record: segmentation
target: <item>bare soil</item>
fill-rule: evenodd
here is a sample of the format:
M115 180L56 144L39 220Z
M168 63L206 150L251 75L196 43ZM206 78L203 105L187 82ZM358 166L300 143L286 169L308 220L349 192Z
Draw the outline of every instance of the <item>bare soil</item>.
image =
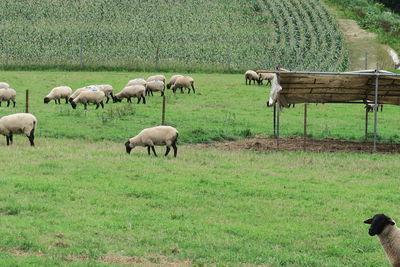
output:
M235 141L222 142L218 142L207 144L200 144L194 145L194 147L205 148L213 148L225 150L236 150L241 151L245 150L254 151L301 151L321 153L372 153L373 147L373 142L360 142L348 141L333 139L307 139L305 143L303 137L291 137L289 138L279 138L279 148L276 143L276 139L270 138L254 138ZM400 144L384 143L377 144L377 153L388 154L400 153Z

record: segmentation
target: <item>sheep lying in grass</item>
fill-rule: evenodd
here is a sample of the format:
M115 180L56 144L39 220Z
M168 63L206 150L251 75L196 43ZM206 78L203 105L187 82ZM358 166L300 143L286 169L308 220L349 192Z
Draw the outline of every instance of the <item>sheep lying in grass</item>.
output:
M111 99L113 99L113 87L111 85L107 84L102 84L100 85L95 85L99 90L104 92L105 94L106 99L106 103L108 103L111 95Z
M66 102L66 104L68 104L68 100L71 94L72 94L72 90L70 87L66 86L60 86L52 89L48 95L44 98L44 103L46 104L50 102L52 100L54 100L56 104L61 104L61 98L64 98Z
M148 81L146 84L146 95L150 95L150 93L153 97L153 91L157 91L161 92L161 96L165 95L164 94L164 91L165 87L164 82L160 80L151 80L153 81Z
M174 157L178 156L177 155L177 145L176 147L177 139L179 134L176 128L169 126L159 126L151 128L147 128L143 130L137 135L131 138L125 143L126 151L129 154L136 146L140 146L147 147L148 155L150 155L150 147L156 157L157 155L154 146L161 146L166 145L166 151L165 156L167 156L170 151L171 145L174 150Z
M8 83L4 82L0 82L0 88L9 88L10 86Z
M96 109L98 109L100 104L104 109L104 105L103 100L105 96L104 92L97 89L92 89L84 91L83 91L75 98L71 101L71 105L73 109L76 109L77 104L80 103L84 104L84 109L87 110L87 104L90 103L96 104Z
M177 78L184 77L183 75L175 75L171 77L170 80L166 86L168 90L169 89L171 88L171 87L175 82Z
M130 80L127 84L126 86L137 85L141 85L145 86L146 84L146 80L145 80L142 78L135 78L137 79Z
M188 76L183 76L185 77L178 77L175 82L172 86L171 88L174 93L175 93L177 89L181 89L181 93L183 93L183 91L186 87L188 89L188 93L189 95L191 88L193 91L193 93L195 93L194 80L192 77Z
M377 235L381 243L382 247L383 247L392 266L396 267L400 267L400 229L395 225L395 221L389 217L383 214L377 214L372 218L368 219L363 222L371 225L369 229L369 235L372 236Z
M36 117L31 114L27 113L18 113L10 115L0 118L0 133L6 137L7 146L13 143L13 134L25 134L28 138L30 142L31 146L34 146L34 133L37 125L37 121Z
M7 101L7 107L9 107L11 100L13 103L13 107L15 107L16 101L16 92L14 89L10 88L0 88L0 107L2 101Z
M255 85L256 80L259 85L260 83L260 79L258 75L255 71L249 70L245 72L245 79L246 85L248 84L250 85L252 80Z
M263 84L263 81L266 80L267 82L266 86L267 85L271 85L271 83L274 77L274 74L272 73L260 73L258 74L259 78L259 84Z
M128 86L122 89L121 92L120 92L113 97L113 101L114 103L123 101L122 100L122 99L127 98L127 102L132 103L131 98L134 97L138 98L138 102L137 103L139 104L141 99L143 99L143 104L146 104L145 95L145 90L146 92L145 86L141 85L131 85L133 86Z

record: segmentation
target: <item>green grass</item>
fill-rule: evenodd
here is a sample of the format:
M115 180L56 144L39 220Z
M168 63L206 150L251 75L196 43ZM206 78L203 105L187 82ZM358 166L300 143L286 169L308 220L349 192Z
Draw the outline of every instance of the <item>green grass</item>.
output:
M385 266L387 261L377 239L368 235L368 226L361 223L373 214L384 212L398 219L396 212L400 198L398 192L399 156L343 154L279 153L234 152L200 149L180 145L178 158L148 156L144 148L136 148L131 155L126 154L122 143L44 138L38 138L36 148L28 147L26 137L17 136L13 147L1 147L0 152L1 171L0 202L0 261L2 266L61 266L102 265L101 256L135 256L154 260L162 254L172 261L190 260L194 264L219 264L225 266L249 264L268 264L272 266ZM89 261L65 261L71 255L89 257ZM25 252L26 256L14 256L3 249L16 249ZM53 245L61 240L70 247L60 247ZM171 248L179 248L180 254L171 253ZM55 237L56 232L64 234L62 239ZM35 256L40 251L42 256Z
M30 89L30 112L37 116L39 122L37 133L38 137L77 138L95 140L111 140L121 142L138 133L141 129L161 124L162 98L157 94L147 98L148 104L130 105L125 103L107 104L104 109L94 110L94 106L89 106L87 113L80 104L75 111L68 105L43 104L43 98L55 86L68 85L75 89L82 86L91 84L110 83L118 93L128 80L137 77L146 77L153 73L99 72L40 72L2 71L0 75L0 80L10 83L17 91L17 108L0 107L0 116L25 111L25 89ZM245 86L243 75L233 74L191 74L196 82L197 94L179 94L173 95L171 91L167 90L167 102L166 123L179 129L181 144L240 139L257 135L266 136L272 135L272 108L267 108L266 104L270 89L265 86ZM311 104L308 110L308 133L315 138L331 137L352 140L362 140L364 136L364 123L365 111L362 105ZM383 112L378 114L378 132L381 142L400 141L400 122L398 106L385 105ZM294 108L283 109L281 119L281 136L303 135L303 105L298 105ZM372 133L373 117L371 112L369 132ZM169 72L167 79L173 74ZM0 139L0 144L5 141Z

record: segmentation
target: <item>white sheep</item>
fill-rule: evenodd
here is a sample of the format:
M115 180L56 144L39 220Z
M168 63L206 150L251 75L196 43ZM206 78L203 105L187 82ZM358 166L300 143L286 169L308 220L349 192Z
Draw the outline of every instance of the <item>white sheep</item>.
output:
M95 85L97 88L105 93L106 101L106 103L108 103L111 95L111 99L113 99L113 87L111 85L107 84L101 84L99 85Z
M0 133L6 137L7 146L13 143L13 134L25 134L28 138L30 142L31 146L34 146L34 133L37 126L37 121L36 117L31 114L27 113L15 113L17 114L8 115L0 118Z
M0 88L0 107L2 101L7 101L7 107L9 107L11 100L13 103L13 107L15 107L16 101L16 92L14 89L10 88Z
M153 97L153 91L157 91L161 92L161 96L165 95L164 94L165 85L163 81L159 80L151 80L153 81L148 81L146 84L146 95L150 95L150 93Z
M178 77L175 82L172 86L171 88L174 93L175 93L177 89L181 89L181 93L183 93L183 91L186 87L188 89L188 93L190 93L191 88L195 94L194 80L192 77L188 76L183 76L185 77Z
M126 86L137 85L141 85L145 86L146 84L146 80L142 78L135 78L137 79L130 80L127 84Z
M248 69L245 73L245 81L246 85L248 84L250 85L252 80L255 85L256 80L259 85L260 83L260 79L258 75L255 71L249 70Z
M127 98L127 102L132 102L131 99L133 97L139 98L137 103L139 104L141 99L143 99L143 104L146 104L145 95L145 90L146 92L145 86L141 85L133 85L131 86L127 86L120 91L122 92L120 92L113 97L113 101L114 103L123 101L122 100L122 99Z
M158 80L163 81L164 85L166 81L166 79L164 75L154 75L147 78L149 79L145 80L148 81L146 82Z
M177 74L179 75L175 75L171 77L167 85L166 84L167 89L170 89L173 84L175 83L176 79L180 77L184 77L185 76L181 75Z
M169 126L158 126L151 128L147 128L143 130L137 135L131 138L125 143L126 151L129 154L134 147L139 146L147 147L148 155L150 155L150 147L156 157L157 155L154 146L161 146L166 145L166 151L165 156L167 156L170 151L170 147L172 146L174 150L174 157L178 156L177 155L177 145L176 147L177 139L179 134L176 128Z
M374 110L374 108L375 104L371 101L366 101L365 103L365 107L363 108L365 108L367 112L373 112ZM383 104L378 104L377 111L379 111L379 106L380 108L381 113L383 110Z
M87 104L90 103L96 104L96 109L98 109L100 104L104 109L104 105L103 100L105 96L104 92L97 89L88 89L90 90L83 91L75 98L71 101L71 105L73 109L76 109L77 104L80 103L84 104L84 109L87 110Z
M72 93L69 98L69 102L73 102L71 101L76 98L81 92L90 90L91 89L95 89L99 90L97 86L93 85L89 85L89 86L82 87L75 90L76 91Z
M265 79L267 82L266 86L267 85L271 85L271 82L275 76L274 73L260 73L258 74L259 78L259 83L262 84Z
M10 86L8 83L4 82L0 82L0 88L9 88Z
M369 235L372 236L377 235L381 243L382 247L383 247L392 266L396 267L400 267L400 229L395 225L395 221L389 217L383 214L377 214L372 218L368 219L363 222L371 225L369 229Z
M60 86L52 89L48 95L44 98L44 103L46 104L50 102L52 100L54 100L56 104L61 104L61 98L64 98L66 102L66 104L68 104L68 100L71 94L72 94L72 90L70 87L66 86Z

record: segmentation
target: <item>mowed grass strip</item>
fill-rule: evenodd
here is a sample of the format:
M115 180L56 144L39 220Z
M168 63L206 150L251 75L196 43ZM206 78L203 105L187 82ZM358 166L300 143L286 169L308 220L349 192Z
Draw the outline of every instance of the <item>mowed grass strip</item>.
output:
M180 146L177 158L148 156L145 148L137 148L129 155L125 153L123 143L104 141L98 142L64 139L38 138L36 148L28 147L26 137L16 136L14 146L7 147L0 141L0 262L2 266L29 265L64 265L78 266L87 263L100 266L104 257L139 257L156 261L157 257L167 257L169 261L188 261L194 264L220 264L224 265L267 264L274 266L384 266L387 261L377 239L368 235L368 226L361 223L373 214L382 212L399 219L397 208L400 198L398 191L399 156L341 154L231 152ZM19 256L10 253L14 249L27 253ZM157 146L157 152L161 155L165 149ZM62 233L62 238L55 235Z

